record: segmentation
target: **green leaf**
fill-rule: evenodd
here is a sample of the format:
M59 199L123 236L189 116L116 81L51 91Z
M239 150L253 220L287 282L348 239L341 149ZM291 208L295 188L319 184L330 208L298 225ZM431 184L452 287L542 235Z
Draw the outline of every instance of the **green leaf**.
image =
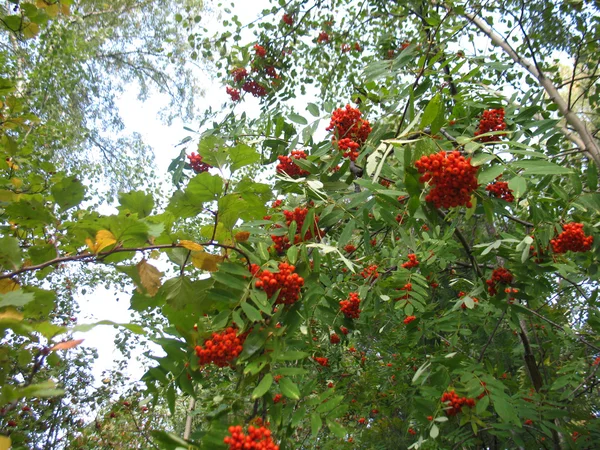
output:
M557 175L568 174L572 173L572 170L566 167L561 166L551 162L542 160L529 161L516 161L512 164L517 167L524 169L523 174L528 175Z
M313 412L311 415L311 432L313 437L317 435L320 430L322 426L322 420L319 414Z
M85 188L81 182L74 176L64 178L52 186L51 192L57 204L64 210L71 208L79 204L84 199L85 193Z
M21 307L34 300L34 294L30 293L26 293L21 290L14 290L16 291L11 291L4 294L0 294L0 307L12 306L17 307Z
M313 103L308 103L307 105L307 109L313 116L318 117L319 115L319 109L317 105Z
M254 400L263 396L270 388L273 382L273 377L271 373L267 373L253 391L252 394L252 399Z
M332 410L336 407L343 401L344 397L343 395L340 395L333 398L329 399L328 400L317 407L316 412L320 413L324 413L328 412Z
M147 217L152 211L154 207L154 200L151 194L147 194L141 191L134 191L127 193L120 193L119 198L120 205L118 209L123 212L137 213L139 218Z
M18 240L13 237L8 236L0 238L0 267L6 268L11 270L19 267L21 263L22 255L21 249Z
M429 101L424 111L420 124L420 128L423 129L432 124L438 115L441 108L441 95L438 93Z
M289 378L285 377L279 381L279 386L283 395L291 399L296 400L300 400L300 391L297 385Z
M308 123L308 121L302 116L298 114L294 113L290 113L288 116L288 118L292 121L301 125L307 125Z
M495 410L498 414L502 420L508 423L512 422L517 425L519 422L514 406L507 402L504 398L497 396L492 397L493 402L493 406Z
M260 160L260 156L258 152L253 148L245 144L240 143L234 147L228 150L231 163L230 170L233 172L237 170L242 167L252 164Z
M345 438L346 434L347 434L346 429L333 420L328 418L327 421L327 425L332 433L336 436L341 439Z
M221 195L223 187L223 181L219 176L213 175L207 172L203 172L191 179L185 191L188 200L193 203L202 203L217 200L220 195Z
M282 353L275 358L282 361L289 361L303 359L309 356L309 353L301 351L291 350L287 350Z
M508 181L508 185L509 189L513 190L515 198L521 198L527 189L527 183L524 177L519 176L515 176Z
M477 177L480 184L487 184L491 182L504 172L505 168L500 165L495 165L490 167L483 171L479 172Z
M439 427L435 424L433 424L430 430L430 436L432 439L436 439L439 435Z
M250 320L254 322L258 322L262 321L262 316L260 312L255 308L248 303L246 302L242 302L241 307L244 312L248 318Z

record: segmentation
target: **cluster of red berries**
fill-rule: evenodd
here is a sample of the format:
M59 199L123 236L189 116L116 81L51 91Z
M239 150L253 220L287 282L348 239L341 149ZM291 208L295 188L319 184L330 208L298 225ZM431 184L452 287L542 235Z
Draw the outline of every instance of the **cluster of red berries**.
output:
M401 288L397 288L397 290L405 291L405 294L401 296L396 298L395 301L404 300L408 299L410 296L409 292L412 291L412 285L409 281L409 283L407 283Z
M460 291L458 295L460 299L461 298L467 295L466 294L466 293L462 291ZM472 299L474 303L478 303L480 301L477 299L478 298L472 297ZM466 309L467 307L465 303L463 302L461 305L461 309Z
M377 279L379 276L378 270L377 272L378 266L376 265L370 265L361 271L360 274L364 279L370 279L368 278Z
M190 155L186 155L189 160L189 163L195 173L207 172L212 166L202 161L202 157L194 152L193 151Z
M509 203L514 201L514 197L513 192L508 186L507 182L500 181L496 181L487 186L486 189L489 192L495 197L504 200Z
M267 93L266 88L261 84L253 80L248 80L242 85L242 90L251 94L255 97L264 97Z
M307 159L306 153L302 150L293 150L290 156L279 156L278 159L281 162L277 165L276 169L278 173L284 173L293 178L296 177L303 177L309 175L309 172L300 168L293 160Z
M343 326L340 326L340 332L341 330L342 334L347 335L349 334L349 329Z
M284 14L282 18L282 22L289 26L292 26L294 22L294 20L292 16L288 14Z
M286 304L290 305L298 301L300 291L304 283L304 279L294 272L295 266L283 262L279 264L279 272L273 273L268 270L263 271L257 275L257 280L254 287L264 290L270 299L278 290L279 292L276 302L278 304Z
M231 436L226 436L223 441L225 444L229 445L229 450L279 450L279 446L274 443L271 434L270 430L262 426L258 428L251 425L248 428L248 435L244 434L242 426L230 426L228 430Z
M333 344L337 344L341 341L340 336L335 333L334 333L330 335L330 343Z
M253 48L254 48L255 52L258 57L263 58L266 56L266 49L262 46L258 44L255 44Z
M476 176L477 168L471 165L471 158L465 159L458 151L454 151L448 154L444 151L427 156L423 156L414 164L420 173L423 174L420 178L420 182L424 183L430 181L433 187L426 197L426 202L433 202L436 208L442 207L447 208L462 206L471 207L471 195L478 185Z
M418 434L417 433L412 427L408 429L408 433L414 436L414 435Z
M232 101L236 102L240 100L240 91L237 89L227 86L226 88L226 92L229 96L230 95Z
M352 245L353 244L349 244L344 247L344 251L348 253L352 253L352 252L356 251L356 246Z
M361 46L358 42L356 42L351 46L352 45L346 43L342 44L341 49L342 53L346 53L352 50L359 52L363 52L361 51L363 50Z
M320 365L324 367L328 367L329 366L328 359L329 358L323 357L314 357L313 359Z
M505 113L503 108L496 109L491 109L483 112L478 128L473 135L478 136L485 133L492 132L502 131L506 129L506 124L504 119ZM496 142L503 136L499 135L493 136L483 136L477 139L481 142Z
M350 292L348 300L343 300L339 302L341 311L347 318L352 319L358 319L360 315L361 310L359 308L360 304L360 300L358 292Z
M233 78L236 83L240 83L242 81L247 77L248 73L246 69L244 68L239 67L231 70L231 74Z
M338 149L343 152L345 157L355 161L359 155L358 150L366 141L372 130L369 122L361 117L363 113L347 104L345 108L339 108L333 112L330 123L326 130L332 131L334 135L332 139L334 143L337 142Z
M242 351L246 335L244 334L238 336L234 328L230 327L220 333L213 333L211 338L205 341L203 346L196 346L195 351L199 359L199 365L205 365L212 363L219 367L229 366L231 361L235 359Z
M552 246L554 253L566 253L567 251L580 252L585 252L590 250L594 240L593 236L586 236L584 232L582 223L573 223L564 224L563 231L556 238L551 240L550 242Z
M416 254L408 254L409 261L406 262L401 265L404 268L409 269L415 267L417 267L419 265L419 261L417 259Z
M282 394L276 394L273 399L273 403L277 404L277 403L281 402L282 398Z
M501 267L493 270L491 279L485 280L488 287L488 293L491 295L497 295L497 284L503 284L510 285L513 281L513 274L505 268Z
M441 399L442 403L447 403L450 408L445 410L448 416L454 416L458 414L461 410L463 406L474 407L475 405L475 400L471 398L459 397L454 391L444 392Z
M320 32L317 38L317 43L328 43L330 39L328 32L323 31L321 32Z
M286 219L286 224L289 228L292 222L296 222L297 232L294 237L294 244L309 240L316 236L320 237L323 232L323 230L318 229L318 225L319 217L315 216L313 226L309 226L304 236L299 235L303 227L306 216L308 212L308 208L303 208L297 207L292 211L284 210L283 213ZM287 234L282 236L271 235L277 253L282 253L292 245ZM281 228L281 225L276 225L275 228Z
M416 316L412 315L409 315L403 320L404 324L408 325L409 324L415 320L416 320Z

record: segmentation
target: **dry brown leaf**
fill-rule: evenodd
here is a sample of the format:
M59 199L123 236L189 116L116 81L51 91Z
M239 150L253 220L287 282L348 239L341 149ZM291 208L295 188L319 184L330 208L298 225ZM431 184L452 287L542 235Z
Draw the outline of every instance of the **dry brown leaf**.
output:
M241 231L237 233L236 233L234 237L235 240L239 242L245 242L249 239L250 233L246 231Z
M85 339L80 339L76 340L72 340L59 343L50 348L50 351L65 350L71 349L81 344L84 340Z
M181 246L191 251L203 251L203 247L200 245L192 241L186 240L181 240L179 244Z
M193 252L192 255L192 262L195 267L204 270L214 272L218 270L217 264L223 261L225 258L224 256L214 255L204 252Z
M5 294L12 291L18 290L20 287L18 283L11 279L8 278L0 280L0 294Z
M20 321L24 318L23 314L12 308L8 308L3 312L0 313L0 320L13 320Z
M142 285L150 296L154 296L158 291L161 285L161 279L162 273L154 266L148 263L146 259L144 259L137 264L137 268L140 279Z
M88 238L86 239L86 243L90 249L94 253L99 253L103 249L117 242L116 238L110 231L106 230L101 230L96 233L95 242Z

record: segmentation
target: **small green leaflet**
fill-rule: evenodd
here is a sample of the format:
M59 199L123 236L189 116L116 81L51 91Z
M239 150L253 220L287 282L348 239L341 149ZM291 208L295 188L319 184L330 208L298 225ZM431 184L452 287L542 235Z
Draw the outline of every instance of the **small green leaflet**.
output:
M260 382L254 390L252 394L252 399L254 400L263 396L270 388L273 382L273 377L271 373L267 373Z

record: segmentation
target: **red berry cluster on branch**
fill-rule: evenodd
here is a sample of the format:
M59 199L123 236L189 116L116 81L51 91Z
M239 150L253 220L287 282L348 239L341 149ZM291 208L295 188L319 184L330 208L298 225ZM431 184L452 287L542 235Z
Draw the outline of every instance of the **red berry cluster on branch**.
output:
M406 291L405 292L405 294L395 299L395 301L404 300L408 299L410 296L409 292L412 291L412 285L409 281L409 283L407 283L401 288L397 288L396 290Z
M445 411L447 416L454 416L461 412L462 406L475 407L475 400L471 398L463 397L458 396L455 391L444 392L441 399L442 403L446 403L450 408Z
M235 82L238 83L242 81L247 77L248 73L246 69L241 67L239 67L231 70L231 75L232 75Z
M242 90L251 94L255 97L263 97L267 95L267 91L265 87L261 84L253 80L248 80L242 85Z
M234 328L230 327L220 333L213 333L211 339L207 339L202 346L196 346L195 351L199 359L199 365L206 365L212 363L219 367L224 367L229 366L231 361L235 359L242 351L246 335L244 334L238 336Z
M308 208L304 208L296 207L293 211L285 210L283 212L286 220L286 224L289 228L292 222L296 222L296 228L297 232L294 237L294 244L309 240L316 236L319 239L324 232L318 228L319 217L315 215L313 226L309 226L303 237L300 234L302 228L308 212ZM275 245L276 252L281 253L287 249L292 245L287 234L282 236L270 235ZM276 225L276 228L281 228L281 225Z
M304 279L294 272L295 266L283 262L279 264L279 272L273 273L268 270L263 271L257 275L257 280L254 287L264 290L270 299L278 290L279 292L276 302L278 304L286 304L290 305L298 301L300 291L304 283Z
M202 161L202 156L193 152L189 155L187 155L188 160L189 158L189 163L195 173L207 172L212 166Z
M242 426L230 426L228 430L231 436L226 436L223 441L225 444L229 445L229 450L279 450L279 446L274 443L271 434L270 430L262 426L258 428L251 425L248 428L248 435L244 434Z
M478 185L476 176L477 168L470 164L471 158L465 159L458 151L454 151L448 154L444 151L427 156L422 157L414 164L420 173L423 174L420 178L420 182L424 183L429 181L433 187L427 195L425 199L429 202L433 202L436 208L442 207L447 208L462 206L471 207L472 205L470 200L472 192L476 189Z
M467 295L466 294L466 293L462 291L460 291L458 295L460 299L461 298ZM461 305L461 309L466 309L467 307L466 303L463 302ZM471 297L474 303L478 303L479 301L477 298L473 297Z
M356 246L355 246L351 244L348 244L344 247L344 251L348 253L352 253L352 252L356 251Z
M294 22L293 16L286 13L287 14L284 14L282 18L282 22L289 26L292 26Z
M343 326L340 326L340 332L341 330L342 334L347 335L349 334L349 329Z
M415 267L417 267L419 265L419 261L417 259L416 254L408 254L409 261L406 262L401 265L404 268L409 269Z
M330 39L329 35L327 32L323 31L321 32L320 32L317 38L317 43L328 43Z
M416 320L416 316L412 315L408 316L403 320L404 324L408 325L409 324L415 320Z
M368 278L377 279L379 276L378 270L377 272L378 266L376 265L371 265L361 270L360 275L365 279L370 279Z
M476 136L490 132L502 131L506 129L506 124L504 120L505 113L503 108L499 108L497 109L491 109L483 112L478 128L474 134ZM481 142L494 142L502 138L502 135L495 135L493 136L483 136L477 139Z
M258 57L263 58L266 56L266 49L262 46L258 44L255 44L253 48L254 48L255 52Z
M313 359L320 365L324 367L328 367L329 366L328 362L328 358L324 357L314 357Z
M582 223L576 223L572 222L564 225L563 230L556 238L550 241L554 252L560 254L568 251L577 252L585 252L590 250L594 240L593 236L586 236L584 232Z
M240 91L237 89L227 86L226 88L226 92L229 96L230 95L232 101L236 102L240 100Z
M294 161L295 160L303 159L306 160L308 155L302 150L293 150L290 156L278 156L279 163L276 168L277 173L284 173L293 178L298 177L303 177L309 175L309 172L300 168Z
M357 109L346 104L346 108L339 108L333 112L330 123L326 130L332 131L334 135L332 141L337 144L339 150L343 152L344 156L355 162L359 154L358 150L366 141L372 130L369 122L361 117L362 113Z
M333 344L337 344L341 341L340 336L335 333L334 333L330 335L330 343Z
M488 287L488 293L491 295L497 295L497 290L498 284L503 284L510 285L513 281L514 278L512 273L506 269L502 267L494 269L491 279L485 280Z
M358 292L350 292L348 300L343 300L339 302L340 306L340 310L347 318L352 319L358 319L360 315L361 310L359 308L360 304L360 300Z
M504 200L509 203L514 201L514 197L513 192L508 186L507 182L500 181L496 181L486 187L486 191L490 192L494 197Z

